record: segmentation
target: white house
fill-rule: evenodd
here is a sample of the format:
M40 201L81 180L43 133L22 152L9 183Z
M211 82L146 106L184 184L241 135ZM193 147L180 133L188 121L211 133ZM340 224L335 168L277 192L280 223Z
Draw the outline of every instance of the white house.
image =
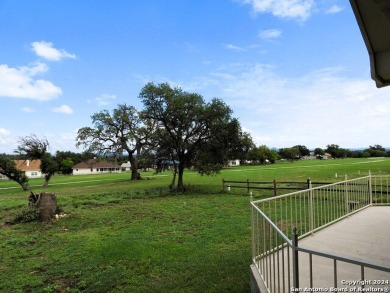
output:
M231 167L234 166L240 166L240 160L236 159L234 160L228 160L227 166Z
M41 162L40 160L14 160L16 166L19 170L23 171L28 178L39 178L43 176L43 175L40 168ZM0 174L0 179L8 180L7 179L9 178L7 176Z
M96 159L91 159L87 161L79 163L73 166L73 175L99 174L106 173L116 173L121 172L121 167L120 165L105 161L100 161Z
M39 178L43 176L40 166L41 166L41 160L15 160L16 167L22 171L24 171L26 176L29 178Z
M131 164L128 160L128 162L121 164L122 171L126 171L131 169Z

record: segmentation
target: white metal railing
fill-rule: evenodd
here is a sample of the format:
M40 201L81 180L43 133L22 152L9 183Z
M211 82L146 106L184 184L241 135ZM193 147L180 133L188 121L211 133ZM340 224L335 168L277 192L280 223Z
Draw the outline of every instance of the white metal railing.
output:
M389 205L390 203L390 175L372 175L372 193L373 197L372 202L373 205Z
M337 263L349 263L360 267L360 278L364 279L364 273L367 268L386 272L390 272L390 268L384 267L318 251L299 248L297 231L299 231L300 239L332 224L354 213L373 205L390 205L390 176L373 176L369 176L348 180L347 178L343 181L318 187L308 189L279 196L251 202L252 248L252 261L256 268L269 292L291 292L291 288L299 288L298 251L309 255L310 274L309 278L311 284L313 279L312 271L312 259L314 255L332 259L334 263L334 279L337 284Z

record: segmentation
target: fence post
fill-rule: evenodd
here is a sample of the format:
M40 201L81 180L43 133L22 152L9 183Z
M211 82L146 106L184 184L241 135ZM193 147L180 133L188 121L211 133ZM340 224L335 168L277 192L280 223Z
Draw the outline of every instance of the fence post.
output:
M225 182L224 178L222 178L223 190L225 193Z
M275 198L277 195L277 184L275 178L273 181L274 193Z
M372 179L371 172L369 169L369 193L370 201L370 205L373 205L373 199L372 184Z
M293 287L296 289L300 288L299 287L299 268L298 249L297 251L298 243L298 236L296 227L294 225L292 235L292 246L293 270Z
M247 180L247 190L248 194L250 190L250 183L248 178Z
M309 177L308 181L309 191L309 222L311 234L313 235L314 227L314 214L313 197L313 193L311 180Z
M348 215L350 212L349 201L348 186L348 181L347 183L348 178L346 174L345 175L345 190L346 206L346 210Z
M251 232L252 250L252 261L254 264L255 252L255 235L254 226L255 228L254 219L254 215L253 200L253 196L251 191L250 196L250 206L251 224Z

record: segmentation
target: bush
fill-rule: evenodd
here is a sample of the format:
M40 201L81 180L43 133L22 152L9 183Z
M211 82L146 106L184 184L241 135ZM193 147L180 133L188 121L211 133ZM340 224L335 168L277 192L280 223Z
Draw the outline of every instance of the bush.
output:
M24 208L16 214L16 216L10 221L6 223L10 224L25 223L37 221L40 219L40 211L38 208L34 207L26 207L28 208Z

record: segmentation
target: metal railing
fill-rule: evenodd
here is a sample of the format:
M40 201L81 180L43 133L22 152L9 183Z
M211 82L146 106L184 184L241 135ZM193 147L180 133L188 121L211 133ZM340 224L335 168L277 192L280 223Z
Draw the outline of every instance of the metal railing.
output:
M358 279L364 280L365 272L372 270L390 273L390 267L385 267L357 260L299 247L298 240L330 225L350 215L373 205L390 205L390 176L374 176L370 175L364 177L348 180L346 177L344 181L312 188L275 197L251 202L252 250L252 261L269 292L291 292L291 288L299 288L299 258L306 254L309 274L306 285L312 287L313 283L313 256L326 258L333 262L333 283L329 285L337 288L337 270L340 264L349 264L359 268ZM300 231L300 236L297 235L296 230Z

